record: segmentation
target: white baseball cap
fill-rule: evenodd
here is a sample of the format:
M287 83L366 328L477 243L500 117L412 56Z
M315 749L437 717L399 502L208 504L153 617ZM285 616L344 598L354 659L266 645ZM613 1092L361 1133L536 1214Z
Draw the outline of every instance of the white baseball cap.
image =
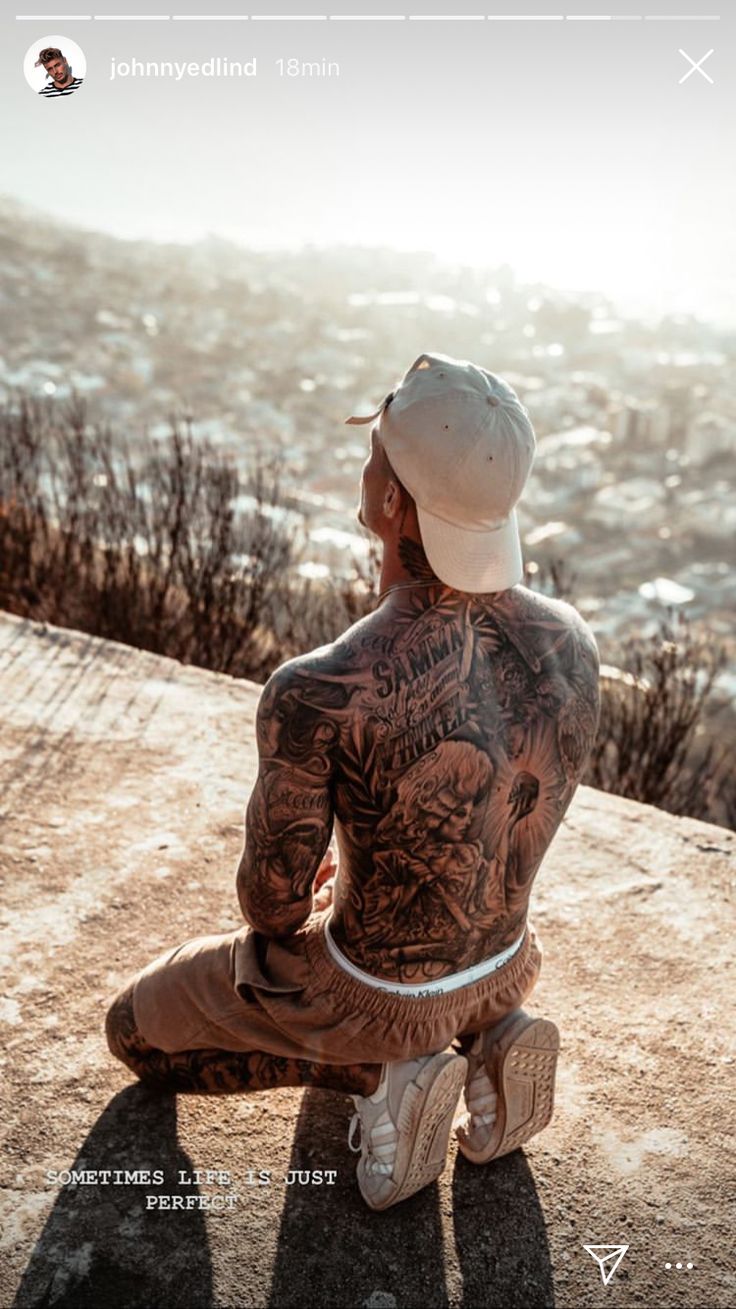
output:
M351 416L345 422L355 424L377 421L379 438L394 471L415 501L422 542L429 562L439 579L456 589L474 593L504 590L520 582L524 573L515 507L521 496L533 462L536 441L529 415L511 386L496 375L472 363L426 352L416 359L397 386L371 416Z

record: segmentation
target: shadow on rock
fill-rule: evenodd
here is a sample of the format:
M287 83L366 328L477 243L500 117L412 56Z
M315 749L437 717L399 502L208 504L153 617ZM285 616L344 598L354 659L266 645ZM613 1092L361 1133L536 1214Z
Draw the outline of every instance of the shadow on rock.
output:
M208 1309L213 1303L212 1274L203 1213L197 1209L172 1210L146 1209L147 1194L197 1196L197 1188L178 1184L178 1169L191 1170L191 1162L177 1145L175 1097L157 1095L136 1084L117 1095L99 1118L69 1168L75 1170L162 1170L164 1179L160 1186L127 1184L63 1186L22 1278L12 1309L130 1309Z
M432 1185L394 1209L381 1213L370 1211L360 1196L354 1174L356 1157L348 1152L347 1135L353 1103L344 1096L310 1089L303 1094L288 1168L306 1175L307 1171L334 1169L338 1172L333 1185L287 1185L268 1303L269 1309L303 1309L304 1305L339 1306L343 1309L368 1303L425 1306L429 1309L447 1305L438 1186Z
M486 1309L552 1309L555 1303L551 1263L545 1223L533 1176L525 1155L517 1152L484 1166L473 1165L458 1154L453 1179L453 1205L456 1249L463 1281L463 1305L473 1309L480 1304Z

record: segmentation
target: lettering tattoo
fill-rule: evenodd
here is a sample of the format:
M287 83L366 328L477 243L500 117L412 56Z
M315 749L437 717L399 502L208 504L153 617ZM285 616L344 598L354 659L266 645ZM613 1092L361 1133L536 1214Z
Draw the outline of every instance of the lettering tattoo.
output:
M421 546L402 537L402 560L418 587L398 590L333 645L283 666L265 687L258 713L259 777L248 807L245 850L239 874L240 905L255 927L273 937L295 931L311 914L313 881L335 825L340 853L331 924L335 942L356 965L376 976L414 984L453 973L502 951L523 931L533 879L577 787L595 736L598 717L598 656L593 636L574 608L519 587L483 596L462 595L434 579Z

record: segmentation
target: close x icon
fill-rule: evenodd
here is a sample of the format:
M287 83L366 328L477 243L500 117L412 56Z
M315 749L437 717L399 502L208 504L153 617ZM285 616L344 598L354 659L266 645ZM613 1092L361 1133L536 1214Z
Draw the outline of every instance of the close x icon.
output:
M697 60L693 59L685 50L679 48L678 53L691 65L679 80L678 84L682 85L686 81L696 72L710 84L714 84L714 79L706 72L702 66L710 57L714 52L713 47L709 50Z

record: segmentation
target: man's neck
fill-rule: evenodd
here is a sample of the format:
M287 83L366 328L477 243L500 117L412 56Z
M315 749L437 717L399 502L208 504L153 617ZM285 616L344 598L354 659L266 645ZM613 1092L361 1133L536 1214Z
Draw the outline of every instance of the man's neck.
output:
M427 559L421 542L407 535L401 535L396 543L390 540L384 542L383 557L380 578L380 591L383 592L391 587L399 585L408 585L415 581L419 586L433 580L438 580Z

